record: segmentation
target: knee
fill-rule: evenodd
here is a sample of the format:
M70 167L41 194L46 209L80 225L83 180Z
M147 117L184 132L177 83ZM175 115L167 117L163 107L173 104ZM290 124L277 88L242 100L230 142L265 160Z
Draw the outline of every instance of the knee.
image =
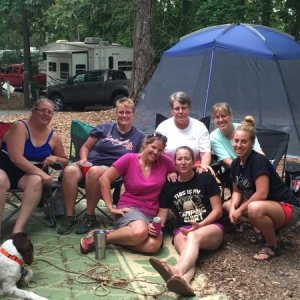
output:
M0 170L0 190L4 190L5 192L9 190L10 188L10 183L9 179L7 175L4 171Z
M94 166L90 168L88 172L86 177L87 181L93 181L98 182L99 178L101 177L105 170L101 167L97 166Z
M36 191L42 192L43 186L42 178L40 176L36 175L29 175L28 182L27 180L26 186L24 190L24 192L27 188L31 188L35 190Z
M145 222L145 224L138 226L135 227L132 231L132 240L137 244L139 244L146 240L148 237L148 235L149 233L147 224Z
M81 179L81 172L78 166L72 165L70 165L65 168L63 172L63 182L68 182L73 181L71 182L78 181Z
M193 242L191 243L196 244L197 242L197 244L201 242L202 236L201 234L196 234L195 231L192 231L188 233L186 237L186 238L188 242Z
M250 219L254 219L259 216L262 215L262 211L261 206L260 204L254 201L255 202L250 202L248 205L247 210L248 216Z

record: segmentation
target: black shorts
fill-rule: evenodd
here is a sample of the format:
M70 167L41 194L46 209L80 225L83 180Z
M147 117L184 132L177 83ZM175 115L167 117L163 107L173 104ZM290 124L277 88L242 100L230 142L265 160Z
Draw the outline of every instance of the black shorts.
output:
M19 181L26 173L14 165L11 161L9 157L5 152L1 151L0 152L0 169L2 169L7 175L10 181L11 189L16 189Z

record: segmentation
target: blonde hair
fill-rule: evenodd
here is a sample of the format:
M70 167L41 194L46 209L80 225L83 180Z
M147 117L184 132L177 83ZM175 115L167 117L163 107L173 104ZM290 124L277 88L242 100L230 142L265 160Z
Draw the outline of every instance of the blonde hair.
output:
M212 114L213 118L214 118L217 112L223 112L227 115L232 116L232 111L228 103L224 102L218 102L214 104L212 108Z
M129 107L131 107L133 112L135 111L135 105L134 101L130 98L126 97L125 97L118 99L116 102L116 107L117 109L119 105L131 106Z
M253 143L254 144L256 136L255 124L255 120L253 116L249 115L247 116L245 116L243 121L241 123L237 128L236 130L245 131L249 133L250 134L250 138Z

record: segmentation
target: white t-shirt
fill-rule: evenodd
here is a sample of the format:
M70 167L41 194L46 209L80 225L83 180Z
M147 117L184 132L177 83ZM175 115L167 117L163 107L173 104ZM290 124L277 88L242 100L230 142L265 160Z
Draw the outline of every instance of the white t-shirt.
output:
M209 152L211 151L209 133L205 125L201 122L193 118L189 117L189 125L184 129L180 129L175 125L174 118L172 117L157 125L156 131L164 135L168 138L167 144L164 152L172 158L174 158L174 155L177 148L181 146L189 146L193 151L195 156L195 160L200 160L200 153Z

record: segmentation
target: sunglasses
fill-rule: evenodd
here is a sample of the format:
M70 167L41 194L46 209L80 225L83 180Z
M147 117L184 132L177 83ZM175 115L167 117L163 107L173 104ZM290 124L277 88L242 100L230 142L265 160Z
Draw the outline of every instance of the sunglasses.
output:
M161 139L166 145L167 141L167 137L158 132L155 132L147 136L147 139L152 138L154 138Z

